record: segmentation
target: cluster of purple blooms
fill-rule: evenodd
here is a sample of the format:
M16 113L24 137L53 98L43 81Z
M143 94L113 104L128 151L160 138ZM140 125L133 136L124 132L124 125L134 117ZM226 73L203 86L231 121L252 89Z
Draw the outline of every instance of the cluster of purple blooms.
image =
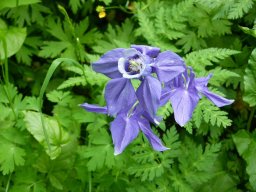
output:
M81 105L86 111L107 114L115 118L111 124L111 132L114 145L115 156L122 153L129 143L133 141L138 135L140 129L147 138L154 149L158 151L163 151L169 149L164 146L159 138L151 131L150 123L159 124L161 118L156 116L158 108L165 105L169 100L173 108L175 120L180 126L184 126L190 119L195 108L202 95L206 96L210 100L219 107L231 104L234 101L226 99L209 91L207 85L211 75L200 78L196 78L192 68L186 66L182 58L176 54L170 51L160 52L160 48L141 45L132 45L129 49L120 48L114 49L104 54L98 61L93 63L92 67L95 71L103 74L112 79L106 84L105 93L106 107L85 103ZM140 81L139 87L135 90L130 80L135 79Z

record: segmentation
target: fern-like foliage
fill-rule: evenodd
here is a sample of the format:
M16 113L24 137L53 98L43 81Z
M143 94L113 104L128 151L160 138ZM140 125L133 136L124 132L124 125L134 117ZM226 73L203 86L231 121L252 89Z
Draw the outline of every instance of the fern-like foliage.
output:
M215 138L219 137L226 127L231 126L232 121L228 118L228 113L222 110L214 105L209 101L205 99L202 99L197 106L193 114L192 121L192 122L197 129L198 127L198 133L201 134L205 135L210 132L211 137Z
M64 69L68 71L71 71L79 75L80 76L74 77L70 77L66 80L60 85L59 85L58 89L63 89L72 87L77 86L82 86L91 85L89 86L97 85L103 87L104 84L106 83L107 79L106 77L93 71L91 68L86 65L85 64L83 69L82 69L76 66L66 66L68 65L64 66Z
M200 72L205 69L206 66L210 66L214 64L212 63L218 63L219 61L231 56L231 55L238 54L239 52L239 51L227 49L213 48L207 48L209 49L204 49L197 51L192 52L186 55L185 59L185 63L186 61L187 65L192 66L194 70Z
M210 81L210 84L216 86L220 86L226 84L233 84L235 87L241 80L241 75L236 71L220 68L222 67L216 67L213 71L212 69L213 75L213 76Z
M109 24L107 30L102 38L98 40L96 45L92 46L94 51L102 54L112 49L119 47L128 48L135 40L134 28L134 24L131 19L127 19L120 25L122 26L118 26L118 25L114 27L113 26Z
M219 11L217 12L214 18L220 18L237 19L243 17L253 6L255 2L252 0L238 1L240 0L231 0L226 2L222 1L217 1L213 2L205 0L198 1L209 8L214 8Z
M149 150L148 146L136 146L139 147L134 149L137 153L133 158L137 163L129 167L128 172L136 177L141 177L139 178L143 181L147 181L145 180L151 181L161 176L166 173L166 169L169 169L172 163L174 162L173 159L179 155L179 151L180 143L178 140L178 135L176 130L174 126L168 130L164 136L164 141L166 145L166 146L170 148L167 152L162 154L160 153L155 153L150 150Z
M83 62L88 60L87 54L84 50L83 45L90 45L94 44L97 40L101 38L101 34L95 29L88 30L89 21L87 17L78 24L73 25L69 22L65 20L63 22L59 19L55 20L51 18L48 18L47 26L48 28L48 32L55 38L52 40L44 42L43 46L41 46L41 51L39 52L39 56L48 58L65 57L72 58Z
M179 168L181 173L173 173L174 177L173 178L173 185L174 187L179 189L180 191L183 187L188 186L186 187L190 186L190 188L195 189L197 186L210 180L212 176L206 173L209 172L214 172L214 163L216 160L218 156L218 152L220 151L220 146L219 144L213 145L207 145L203 151L203 149L201 145L197 146L193 143L191 141L187 140L188 145L184 146L183 151L184 156L178 158L180 163L180 164ZM183 184L179 184L180 181ZM189 190L184 190L187 191Z

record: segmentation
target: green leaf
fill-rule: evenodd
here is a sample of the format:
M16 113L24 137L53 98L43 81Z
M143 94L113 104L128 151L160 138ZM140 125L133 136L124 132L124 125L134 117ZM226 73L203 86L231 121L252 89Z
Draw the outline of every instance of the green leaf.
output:
M98 40L96 45L92 47L96 53L104 53L112 49L119 47L127 48L131 46L129 45L135 41L134 26L134 24L130 19L126 19L122 24L121 26L117 26L117 24L114 28L113 26L109 24L108 27L106 34L105 32L103 38Z
M158 164L158 163L154 161L153 163L148 163L141 165L133 166L128 169L128 172L136 177L140 177L142 182L143 181L147 180L151 181L158 177L160 177L164 172L164 168L162 164Z
M66 80L60 85L59 84L58 89L63 89L76 86L81 86L79 85L85 86L87 83L86 79L82 76L78 76L80 77L70 77Z
M254 135L254 137L249 133L245 130L240 130L240 131L233 135L233 139L238 151L238 152L243 158L246 162L247 163L246 170L249 176L249 180L253 190L256 190L256 166L255 162L256 146L256 139Z
M205 69L206 66L212 66L214 62L215 63L218 63L219 61L224 59L232 55L240 53L239 51L223 48L206 48L208 49L204 49L192 52L186 55L185 60L186 64L193 67L194 70L200 72Z
M241 80L241 78L240 74L237 73L232 71L232 70L223 69L220 67L215 67L215 69L210 72L213 72L213 75L211 79L210 78L210 83L211 85L220 86L224 84L224 83L228 81L226 80L231 80L231 84L233 81L235 84L235 79L240 80Z
M228 14L228 18L231 19L235 19L240 18L252 8L254 4L254 0L245 0L241 1L237 1L233 3L230 3L231 6L229 11Z
M1 165L0 169L3 173L4 175L9 174L9 173L14 171L15 166L20 166L24 165L25 161L24 158L25 154L25 150L19 147L15 144L9 142L2 139L1 139L0 143L1 147L0 154L0 165Z
M51 159L53 159L57 158L60 154L64 146L69 143L70 139L70 137L67 132L63 130L63 128L59 126L58 121L53 118L48 117L43 115L43 119L46 131L46 136L48 136L50 144L50 149L48 149L48 146L46 142L45 134L43 130L42 121L40 113L31 111L27 111L23 113L25 114L25 120L27 129L41 145L43 145L48 155L49 155Z
M219 108L214 105L209 101L208 100L204 100L204 101L200 103L201 106L204 114L203 117L205 121L205 122L209 123L213 126L217 126L219 127L223 126L225 129L228 126L230 126L232 121L227 117L228 113L219 109Z
M56 103L60 103L60 102L64 104L65 104L69 103L72 98L72 95L71 97L70 92L65 92L59 91L53 90L55 91L52 91L46 95L48 99L52 102Z
M78 10L81 6L82 5L81 2L83 0L69 0L69 5L71 8L72 12L76 14Z
M59 180L58 181L58 177L57 179L54 175L50 174L49 177L49 179L52 185L56 188L60 190L63 190L63 186Z
M240 30L241 28L243 32L252 36L256 38L256 29L255 28L251 29L247 27L244 27L240 26Z
M247 66L245 70L244 83L244 89L245 91L243 99L246 102L252 107L256 106L256 49L254 49L249 59L248 65Z
M108 5L113 1L111 0L99 0L105 3L107 5Z
M41 0L7 0L9 1L2 0L4 1L0 1L0 10L4 8L12 8L17 6L24 5L32 4L41 2Z
M89 159L87 165L89 171L94 171L102 168L105 166L109 168L112 168L115 164L115 159L112 141L111 138L108 133L105 129L101 129L99 132L95 132L91 133L90 137L92 140L92 146L84 148L81 148L83 154L82 155L83 157Z
M5 58L5 50L7 53L7 57L9 57L13 55L18 52L22 45L26 37L26 28L10 27L9 28L6 26L1 25L0 28L0 58L1 60ZM6 44L6 49L5 47Z
M30 166L26 167L23 168L15 173L14 181L12 187L10 188L10 192L46 192L46 187L44 182L42 179L42 177L40 178L39 179L36 173L37 171Z

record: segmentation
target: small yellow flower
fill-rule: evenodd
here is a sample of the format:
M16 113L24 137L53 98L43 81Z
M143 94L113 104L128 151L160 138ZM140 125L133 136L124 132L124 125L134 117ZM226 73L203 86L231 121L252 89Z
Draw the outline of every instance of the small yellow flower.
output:
M98 11L98 16L100 19L106 17L106 15L105 8L102 6L97 6L96 9L97 13Z
M106 12L99 12L99 15L98 13L99 18L103 18L106 17Z

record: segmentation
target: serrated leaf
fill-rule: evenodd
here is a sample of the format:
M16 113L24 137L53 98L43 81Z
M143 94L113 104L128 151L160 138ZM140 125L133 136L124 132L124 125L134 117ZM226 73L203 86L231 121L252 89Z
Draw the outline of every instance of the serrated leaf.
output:
M81 5L81 0L69 0L69 5L71 8L72 12L76 14L78 10L81 6L82 4Z
M70 42L64 41L59 42L57 41L50 41L48 42L44 42L44 44L41 48L40 53L39 51L39 56L47 58L47 57L54 58L60 56L63 51L68 49L72 47L72 44L68 43Z
M231 19L235 19L240 18L246 13L253 7L254 1L252 0L244 0L242 1L235 1L234 3L230 3L231 6L229 11L228 14L228 18Z
M194 70L200 72L205 69L206 66L210 66L213 65L213 62L218 63L219 61L224 59L232 55L240 53L239 51L229 49L221 48L223 49L217 48L206 48L208 49L204 49L197 51L192 52L186 55L185 60L186 64L193 67Z
M254 49L249 59L248 65L247 66L245 70L244 83L244 87L245 91L243 99L245 101L252 107L256 106L256 49Z
M223 69L220 67L216 67L214 68L216 69L212 70L213 74L213 77L211 78L209 83L216 86L220 86L224 84L226 81L230 79L232 81L234 81L234 79L239 79L240 81L241 77L238 73L237 73L230 70L224 69Z
M87 83L86 79L82 76L78 76L80 77L71 77L69 78L60 85L59 84L58 89L63 89L76 86L81 86L79 85L85 86Z
M10 173L14 171L15 167L16 166L20 166L24 165L25 161L24 157L25 155L25 150L19 147L15 144L11 143L7 141L1 140L0 143L1 147L0 154L0 165L1 165L0 169L3 173L5 175Z
M90 135L92 139L92 146L84 149L83 156L84 157L89 159L87 165L89 171L94 171L103 168L103 166L105 166L109 168L113 167L115 163L115 159L112 141L110 136L109 135L106 131L107 130L102 129L102 130L98 132L94 132L94 133Z
M135 39L134 30L134 24L131 20L127 19L122 23L121 27L116 25L114 28L112 25L108 25L108 27L107 31L104 35L103 38L98 40L96 45L92 47L96 53L104 53L112 49L119 47L127 48L133 43Z
M204 113L203 117L206 123L211 123L212 126L216 126L217 125L219 127L223 126L225 129L228 126L230 126L232 121L227 117L228 113L224 111L222 111L217 107L213 105L208 102L208 105L205 101L204 103L205 105L203 107L203 113Z
M69 93L71 92L65 92L54 90L55 91L51 91L51 92L46 94L47 97L51 102L60 103L60 102L65 104L69 103L72 98L71 94Z
M147 180L151 181L158 177L160 177L164 172L164 168L162 164L159 164L155 162L152 162L154 163L140 165L131 167L128 170L128 172L136 177L140 177L142 182Z

